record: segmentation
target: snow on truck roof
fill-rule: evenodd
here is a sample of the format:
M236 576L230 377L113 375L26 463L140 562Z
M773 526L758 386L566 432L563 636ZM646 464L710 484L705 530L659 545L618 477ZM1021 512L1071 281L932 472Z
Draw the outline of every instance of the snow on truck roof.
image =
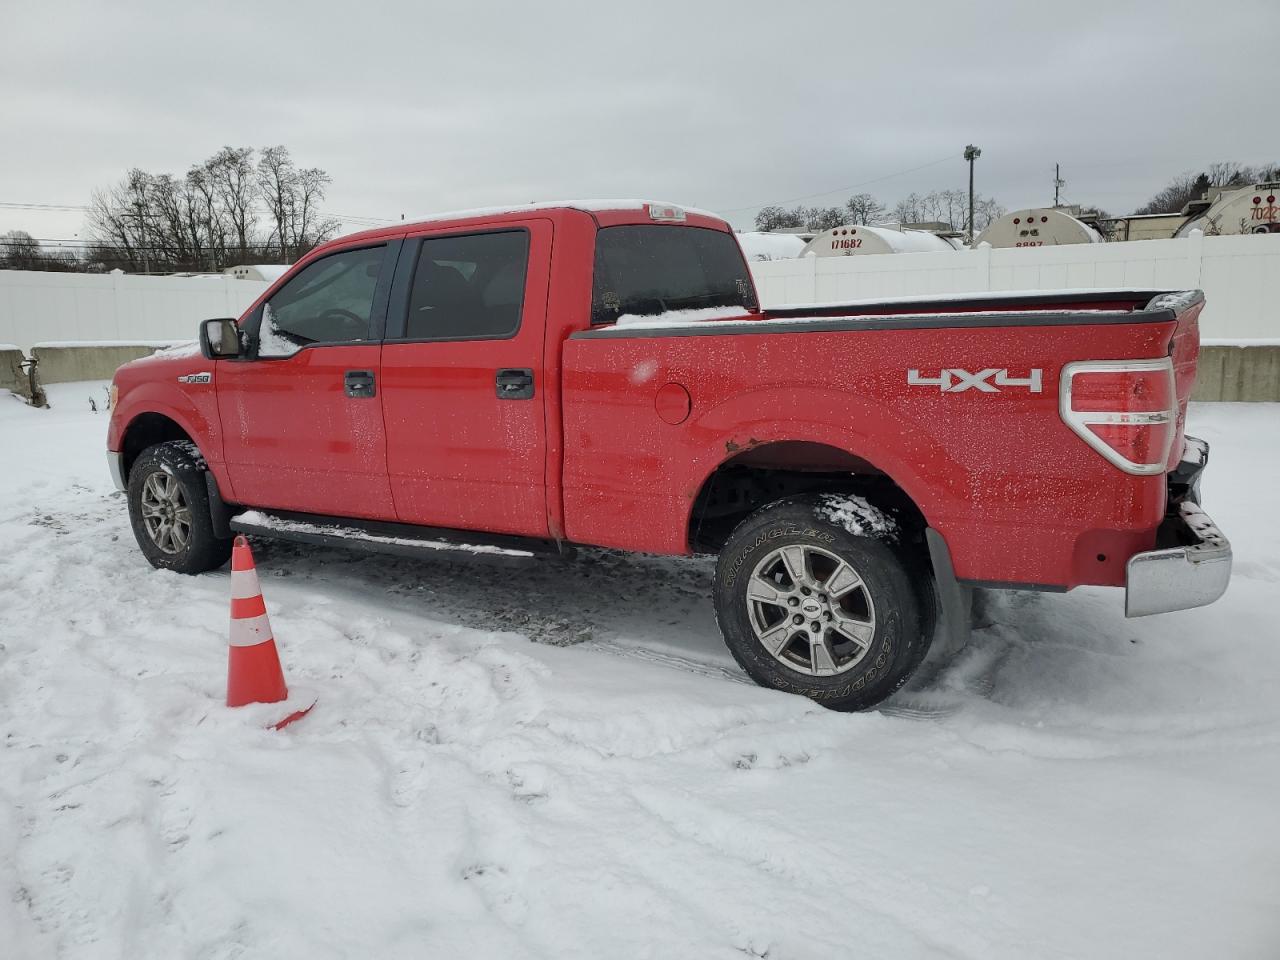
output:
M403 226L410 227L416 224L522 214L544 211L569 209L591 213L618 211L642 211L648 208L673 209L684 213L723 221L723 217L713 212L685 205L663 201L636 199L587 199L537 202L526 204L495 206L448 211L418 216L379 229L393 229Z

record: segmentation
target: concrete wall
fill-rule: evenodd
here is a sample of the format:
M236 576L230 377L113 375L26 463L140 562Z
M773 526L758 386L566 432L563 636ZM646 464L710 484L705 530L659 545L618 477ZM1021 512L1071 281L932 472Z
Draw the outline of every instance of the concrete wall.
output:
M1138 288L1203 289L1208 300L1200 322L1203 337L1229 339L1280 337L1280 297L1275 280L1280 277L1280 234L1206 237L1198 234L1187 238L1032 248L979 249L954 252L797 259L750 263L764 306L1009 290L1053 290L1079 288Z
M1203 345L1199 356L1196 385L1192 399L1215 401L1280 401L1280 344L1271 345L1229 346Z
M119 274L94 275L0 270L0 343L12 343L26 350L43 341L91 341L188 340L196 337L199 320L240 315L267 287L268 283L222 276L200 277L154 277Z
M22 351L11 345L0 345L0 390L6 390L29 397L29 383L28 378L21 366L24 356Z
M38 383L47 384L91 380L111 380L118 367L132 360L151 355L163 344L119 344L97 345L81 343L65 344L39 344L33 348L32 355L36 363Z

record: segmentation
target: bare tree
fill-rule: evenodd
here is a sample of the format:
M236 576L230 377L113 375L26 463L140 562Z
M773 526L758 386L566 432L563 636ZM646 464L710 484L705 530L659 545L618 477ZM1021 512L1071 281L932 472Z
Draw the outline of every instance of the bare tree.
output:
M923 222L926 218L923 211L924 198L913 191L898 202L893 209L894 218L900 223Z
M12 230L0 236L0 264L10 269L23 270L38 269L42 255L40 245L27 231Z
M765 206L755 215L755 225L757 230L766 232L783 228L799 228L805 225L797 210L788 210L780 206Z
M1225 187L1242 185L1253 180L1255 175L1253 170L1236 162L1228 161L1223 161L1210 164L1205 172L1210 187Z
M993 198L975 195L974 214L974 235L980 232L1007 212L1005 207Z
M332 179L320 168L297 169L284 145L263 148L257 167L258 188L271 217L273 228L267 244L276 243L284 260L294 259L318 243L336 233L338 221L321 217L318 208Z
M182 178L132 169L120 183L93 194L88 215L92 262L100 269L157 270L218 270L234 262L243 263L277 257L285 263L338 232L338 223L319 211L331 178L321 168L296 169L285 147L267 148L259 161L251 148L225 147L215 155L191 167ZM265 204L271 229L265 236L257 229Z
M0 236L0 268L65 272L75 271L83 269L83 264L71 251L56 248L50 249L44 247L26 231L12 230Z
M331 179L326 172L318 168L309 168L298 171L296 182L295 218L291 234L296 256L298 256L335 235L340 227L337 220L324 217L319 213L319 204L324 198Z
M883 218L886 212L885 208L872 194L860 193L849 198L845 205L848 223L857 224L871 224Z
M257 223L257 180L253 160L253 148L234 148L227 145L209 161L209 173L215 186L219 200L225 210L238 248L237 253L241 263L249 260L249 249L254 229Z
M844 224L848 221L847 212L841 207L814 207L812 208L796 208L803 211L802 218L807 229L817 232L825 231Z
M294 208L297 189L297 172L286 148L281 146L263 148L256 167L257 189L265 204L273 225L271 234L267 237L267 245L274 243L278 246L282 260L288 261L291 236L291 225L295 216Z

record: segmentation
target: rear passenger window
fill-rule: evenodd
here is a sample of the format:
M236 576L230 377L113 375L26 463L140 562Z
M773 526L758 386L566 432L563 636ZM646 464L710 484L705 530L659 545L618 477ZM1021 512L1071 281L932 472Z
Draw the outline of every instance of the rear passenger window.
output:
M422 241L410 296L405 338L412 340L501 339L513 336L519 327L528 260L529 236L525 230L433 238Z

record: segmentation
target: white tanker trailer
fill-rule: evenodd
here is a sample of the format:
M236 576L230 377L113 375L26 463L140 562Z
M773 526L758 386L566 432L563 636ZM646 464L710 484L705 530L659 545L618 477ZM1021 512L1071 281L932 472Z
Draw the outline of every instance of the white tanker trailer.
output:
M884 226L846 225L828 230L814 237L805 247L802 255L820 257L935 252L953 252L964 247L960 240L941 236L924 230L902 230Z
M1054 208L1020 210L1005 214L987 226L977 238L977 243L987 243L994 247L1035 247L1082 243L1102 243L1104 238L1095 229L1074 216Z
M1276 204L1280 195L1280 182L1266 182L1223 193L1203 212L1190 218L1180 227L1175 236L1185 237L1194 229L1199 229L1207 235L1224 235L1280 233L1280 207Z

